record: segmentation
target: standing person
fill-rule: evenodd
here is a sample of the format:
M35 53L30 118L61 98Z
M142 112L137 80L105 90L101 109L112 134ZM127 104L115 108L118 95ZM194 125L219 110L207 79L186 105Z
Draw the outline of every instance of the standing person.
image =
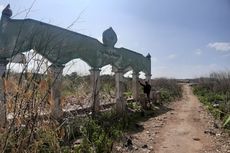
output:
M143 90L144 94L146 94L148 102L150 103L150 97L151 85L146 81L145 80L145 84L144 84L139 81L137 82L139 82L142 87L143 85Z

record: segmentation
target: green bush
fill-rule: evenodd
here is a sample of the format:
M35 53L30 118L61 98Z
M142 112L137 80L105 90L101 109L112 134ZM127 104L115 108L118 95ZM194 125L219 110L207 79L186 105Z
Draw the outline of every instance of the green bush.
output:
M60 152L60 146L58 134L56 131L51 128L44 126L42 127L37 127L33 132L32 130L25 127L21 127L18 129L12 130L11 132L9 131L5 131L7 132L1 135L0 134L1 142L1 151L8 152L19 152L17 153L25 152L29 152L48 153L53 153ZM4 143L2 142L7 142L8 143ZM6 146L4 148L3 144L4 145Z
M161 90L160 93L160 101L163 102L170 102L173 98L171 93L170 92L170 91L165 90Z
M81 131L83 139L81 144L76 147L75 146L75 151L79 152L88 153L93 152L104 153L111 152L111 151L113 147L113 142L119 138L122 134L122 127L123 121L121 120L116 119L116 115L115 117L112 112L105 112L107 113L103 113L97 117L97 119L88 118L84 125L81 127ZM115 123L114 120L118 120Z
M130 108L134 110L139 111L141 110L141 106L139 102L129 102L131 103L127 103L128 108Z

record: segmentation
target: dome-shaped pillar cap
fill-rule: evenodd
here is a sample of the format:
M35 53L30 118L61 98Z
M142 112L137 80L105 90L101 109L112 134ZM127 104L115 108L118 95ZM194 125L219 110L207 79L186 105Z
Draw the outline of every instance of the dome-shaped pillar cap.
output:
M117 36L113 29L112 28L111 26L110 28L104 31L102 35L103 35L103 39L102 40L104 45L110 47L114 47L115 43L116 45L117 40Z
M151 55L148 53L146 57L146 58L151 59Z
M12 10L10 8L10 4L9 4L3 9L2 13L2 17L3 16L10 18L12 15Z

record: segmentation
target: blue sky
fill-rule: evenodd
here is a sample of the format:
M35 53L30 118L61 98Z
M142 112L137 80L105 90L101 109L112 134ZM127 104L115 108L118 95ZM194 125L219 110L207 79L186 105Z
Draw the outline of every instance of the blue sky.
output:
M125 47L145 55L149 52L152 56L152 78L159 77L188 78L198 77L202 75L206 75L210 72L215 71L223 71L230 70L230 0L118 0L114 1L110 0L67 0L63 1L51 0L36 0L28 17L63 27L68 27L74 20L78 19L76 23L69 29L101 40L101 36L103 31L111 26L115 31L118 36L118 41L115 47ZM0 11L6 4L10 3L14 15L30 7L33 1L31 0L0 0ZM74 67L79 70L78 64L84 72L88 70L87 64L78 62ZM24 18L26 13L22 13L13 18Z

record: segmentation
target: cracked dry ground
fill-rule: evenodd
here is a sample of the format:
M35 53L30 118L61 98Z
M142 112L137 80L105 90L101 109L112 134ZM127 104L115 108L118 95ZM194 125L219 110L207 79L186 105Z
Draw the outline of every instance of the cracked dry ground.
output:
M208 114L204 107L199 101L197 97L193 94L192 89L188 84L183 84L183 98L179 101L174 102L167 106L167 111L156 117L149 118L147 121L139 123L139 125L143 126L143 130L139 132L135 133L131 133L127 134L131 139L133 144L131 148L125 147L118 147L119 152L147 153L230 153L230 139L228 133L222 133L217 124L211 116L212 115Z

